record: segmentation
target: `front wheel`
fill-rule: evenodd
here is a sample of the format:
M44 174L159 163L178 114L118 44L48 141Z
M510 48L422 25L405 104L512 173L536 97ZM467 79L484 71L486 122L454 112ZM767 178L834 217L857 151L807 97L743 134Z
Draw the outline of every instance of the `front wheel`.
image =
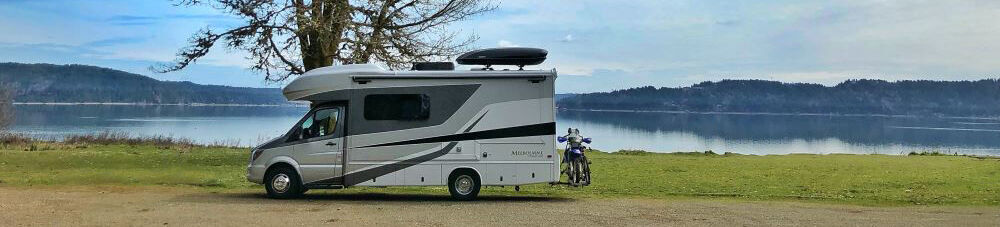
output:
M452 174L449 178L449 191L453 199L465 201L475 200L481 188L481 182L477 174L473 173L470 171L459 171Z
M267 172L265 179L266 179L265 186L268 197L278 199L285 199L294 198L300 196L304 191L298 175L293 168L279 167Z

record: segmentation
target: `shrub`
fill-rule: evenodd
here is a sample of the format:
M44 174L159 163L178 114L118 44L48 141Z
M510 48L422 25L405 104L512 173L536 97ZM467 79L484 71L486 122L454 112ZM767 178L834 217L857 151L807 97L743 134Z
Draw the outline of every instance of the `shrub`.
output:
M28 144L34 142L34 139L23 134L18 133L4 132L0 132L0 144L7 145L21 145Z
M194 145L192 141L188 139L157 135L158 136L132 136L127 133L118 131L104 131L99 133L93 134L69 135L64 138L63 142L70 144L99 144L104 145L115 144L138 145L153 145L162 148L177 147L188 148Z
M650 153L644 150L636 149L624 149L613 153L613 154L628 155L646 155Z
M671 153L669 154L679 155L683 155L702 156L717 156L718 154L711 150L707 150L707 151L700 152L696 151L690 152L677 152Z
M955 153L957 154L952 154L944 153L937 151L925 151L919 152L913 151L908 154L908 156L955 156L959 154Z

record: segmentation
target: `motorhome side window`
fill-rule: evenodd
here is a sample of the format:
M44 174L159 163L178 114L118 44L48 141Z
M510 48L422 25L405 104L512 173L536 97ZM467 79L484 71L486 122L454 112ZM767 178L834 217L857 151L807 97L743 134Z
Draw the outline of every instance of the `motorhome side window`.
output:
M329 108L327 109L322 109L315 111L312 115L308 117L298 126L297 134L291 138L300 139L309 139L309 138L325 136L334 134L338 123L339 109L335 108Z
M364 116L366 120L395 120L406 121L425 120L429 118L430 108L430 100L428 95L424 94L374 94L365 96L364 101Z

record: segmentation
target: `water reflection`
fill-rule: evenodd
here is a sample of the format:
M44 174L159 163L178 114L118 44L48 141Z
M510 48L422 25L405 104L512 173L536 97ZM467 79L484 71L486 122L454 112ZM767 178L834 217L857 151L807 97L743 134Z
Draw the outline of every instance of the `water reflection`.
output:
M557 133L563 134L568 127L580 128L584 134L595 139L594 148L613 151L626 148L634 148L662 152L697 151L713 150L718 153L727 152L755 154L820 153L902 154L914 151L937 151L951 153L990 155L1000 155L1000 121L983 119L925 118L905 117L764 115L625 112L557 111ZM12 130L43 138L57 139L67 134L90 133L108 130L128 132L137 135L164 135L188 138L200 143L237 143L243 145L254 145L283 133L308 110L304 107L193 106L68 105L64 106L34 105L16 105L16 120Z
M214 143L237 144L248 146L260 143L283 133L309 109L302 107L217 106L152 106L116 105L15 105L16 119L11 130L46 139L58 139L68 134L79 134L106 131L122 131L137 135L163 135L188 138L200 143L210 144Z
M952 153L987 154L1000 154L1000 123L992 120L903 117L859 116L775 115L631 112L560 111L557 115L560 132L568 127L577 127L604 144L594 143L595 148L616 150L622 148L635 148L667 152L679 151L712 150L718 152L727 152L763 154L808 153L873 153L894 154L933 150Z

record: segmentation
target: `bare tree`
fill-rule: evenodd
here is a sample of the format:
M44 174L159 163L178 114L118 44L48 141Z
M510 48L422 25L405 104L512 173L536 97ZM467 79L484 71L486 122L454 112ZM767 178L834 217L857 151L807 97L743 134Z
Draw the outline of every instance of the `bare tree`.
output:
M0 84L0 130L4 130L13 123L14 119L13 98L13 88L5 84Z
M246 51L254 64L251 69L265 73L267 81L281 81L292 75L301 74L309 70L335 64L351 64L377 62L395 69L406 67L409 62L430 60L434 58L457 55L478 38L476 36L460 37L457 32L447 30L442 26L493 10L496 6L487 0L366 0L181 0L178 5L189 6L206 5L241 18L243 25L225 30L202 29L191 37L189 46L179 51L177 60L170 64L151 67L156 72L167 72L180 70L204 56L219 42L224 42L227 48Z

